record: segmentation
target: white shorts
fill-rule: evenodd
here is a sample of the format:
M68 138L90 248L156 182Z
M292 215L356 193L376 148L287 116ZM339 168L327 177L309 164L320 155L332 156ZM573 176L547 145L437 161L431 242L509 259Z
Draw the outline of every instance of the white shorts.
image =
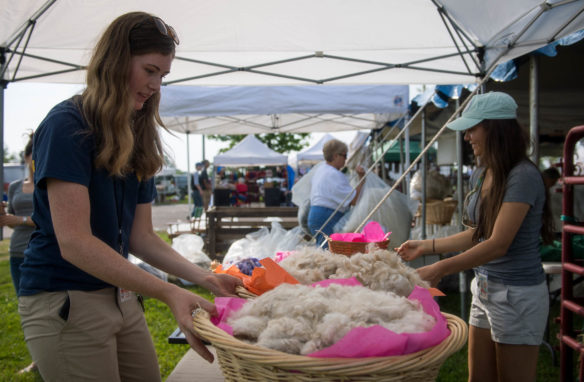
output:
M470 313L469 324L479 328L490 329L492 340L497 343L521 345L533 345L538 346L542 343L549 312L549 292L545 281L538 285L528 286L518 286L501 284L488 280L487 298L481 298L478 288L476 276L471 283L472 300Z

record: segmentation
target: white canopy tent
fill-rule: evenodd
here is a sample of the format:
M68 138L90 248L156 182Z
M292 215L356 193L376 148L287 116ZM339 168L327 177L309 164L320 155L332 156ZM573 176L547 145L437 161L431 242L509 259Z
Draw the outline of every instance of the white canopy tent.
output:
M286 165L288 160L287 156L276 152L272 150L253 135L248 135L230 150L222 154L215 156L213 161L215 167L220 166L236 167L259 166L271 166Z
M298 153L297 158L297 162L310 163L317 163L324 160L323 153L322 149L325 143L334 138L331 134L325 134L321 139L312 146Z
M45 82L83 83L83 71L97 37L114 18L125 12L140 10L158 15L177 30L181 41L168 83L207 85L264 85L341 83L354 84L471 83L494 64L519 56L584 27L583 0L490 0L328 0L314 1L260 0L238 1L170 0L162 2L155 0L0 0L0 44L4 60L0 77L6 81L41 80Z

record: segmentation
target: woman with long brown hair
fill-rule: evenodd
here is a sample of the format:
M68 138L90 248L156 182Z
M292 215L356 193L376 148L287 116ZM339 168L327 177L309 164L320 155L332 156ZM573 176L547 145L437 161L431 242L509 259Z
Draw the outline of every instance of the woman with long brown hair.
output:
M157 298L168 305L191 346L205 359L212 361L213 357L192 331L192 311L200 307L214 314L215 305L187 290L159 279L127 261L129 252L155 267L204 287L219 296L234 295L235 287L241 283L238 279L215 274L195 266L176 252L152 230L151 205L156 195L153 177L163 164L163 151L156 125L162 125L158 112L161 82L170 71L178 39L175 30L159 18L143 12L134 12L120 16L109 25L98 42L87 69L87 88L82 94L55 106L36 130L33 145L33 161L35 169L34 212L32 216L36 228L25 254L20 283L19 311L27 345L44 381L72 381L83 380L114 381L125 380L160 381L160 373L155 351L144 317L140 294Z
M407 241L396 250L403 259L409 261L426 254L461 252L454 256L417 269L421 277L435 286L442 277L469 269L474 269L475 275L471 288L473 296L469 322L470 326L468 359L469 381L535 381L539 346L542 341L548 315L548 292L539 251L541 237L545 242L552 239L551 221L543 179L538 169L527 157L528 139L516 119L517 104L508 94L497 92L474 96L462 116L448 125L451 130L465 131L464 139L470 143L479 166L471 176L472 189L466 197L463 223L470 228L462 232L445 238Z

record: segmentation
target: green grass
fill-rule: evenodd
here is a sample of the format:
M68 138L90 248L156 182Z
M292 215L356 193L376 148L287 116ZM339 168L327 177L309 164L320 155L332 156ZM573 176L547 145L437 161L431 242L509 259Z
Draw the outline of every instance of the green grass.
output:
M8 240L2 240L0 244L0 318L0 365L0 381L41 381L39 374L34 372L23 375L16 375L17 371L28 365L31 361L24 340L17 311L17 301L10 276L8 256ZM188 345L168 344L167 337L177 326L174 319L167 306L154 299L145 299L145 305L147 322L154 341L163 380L169 375L188 349ZM458 382L467 380L467 346L465 345L461 350L448 358L442 366L437 381L444 382ZM540 350L537 381L545 382L559 380L559 367L552 365L551 353L543 345ZM458 293L448 293L447 297L440 297L438 301L442 311L460 316L460 297ZM556 335L558 328L556 323L551 325L551 340L554 347L558 346ZM201 288L195 287L189 289L212 300L211 294ZM557 317L559 313L559 304L555 302L550 317ZM469 303L467 298L466 305L467 315ZM161 235L165 240L169 238Z

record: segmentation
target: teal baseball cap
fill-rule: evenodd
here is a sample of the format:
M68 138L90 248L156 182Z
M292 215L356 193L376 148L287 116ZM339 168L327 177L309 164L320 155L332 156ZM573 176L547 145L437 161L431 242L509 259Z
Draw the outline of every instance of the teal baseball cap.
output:
M489 93L477 95L473 97L466 108L462 113L461 117L447 124L447 128L458 131L464 131L478 124L485 119L517 119L517 105L513 98L507 94L502 92L489 92Z

